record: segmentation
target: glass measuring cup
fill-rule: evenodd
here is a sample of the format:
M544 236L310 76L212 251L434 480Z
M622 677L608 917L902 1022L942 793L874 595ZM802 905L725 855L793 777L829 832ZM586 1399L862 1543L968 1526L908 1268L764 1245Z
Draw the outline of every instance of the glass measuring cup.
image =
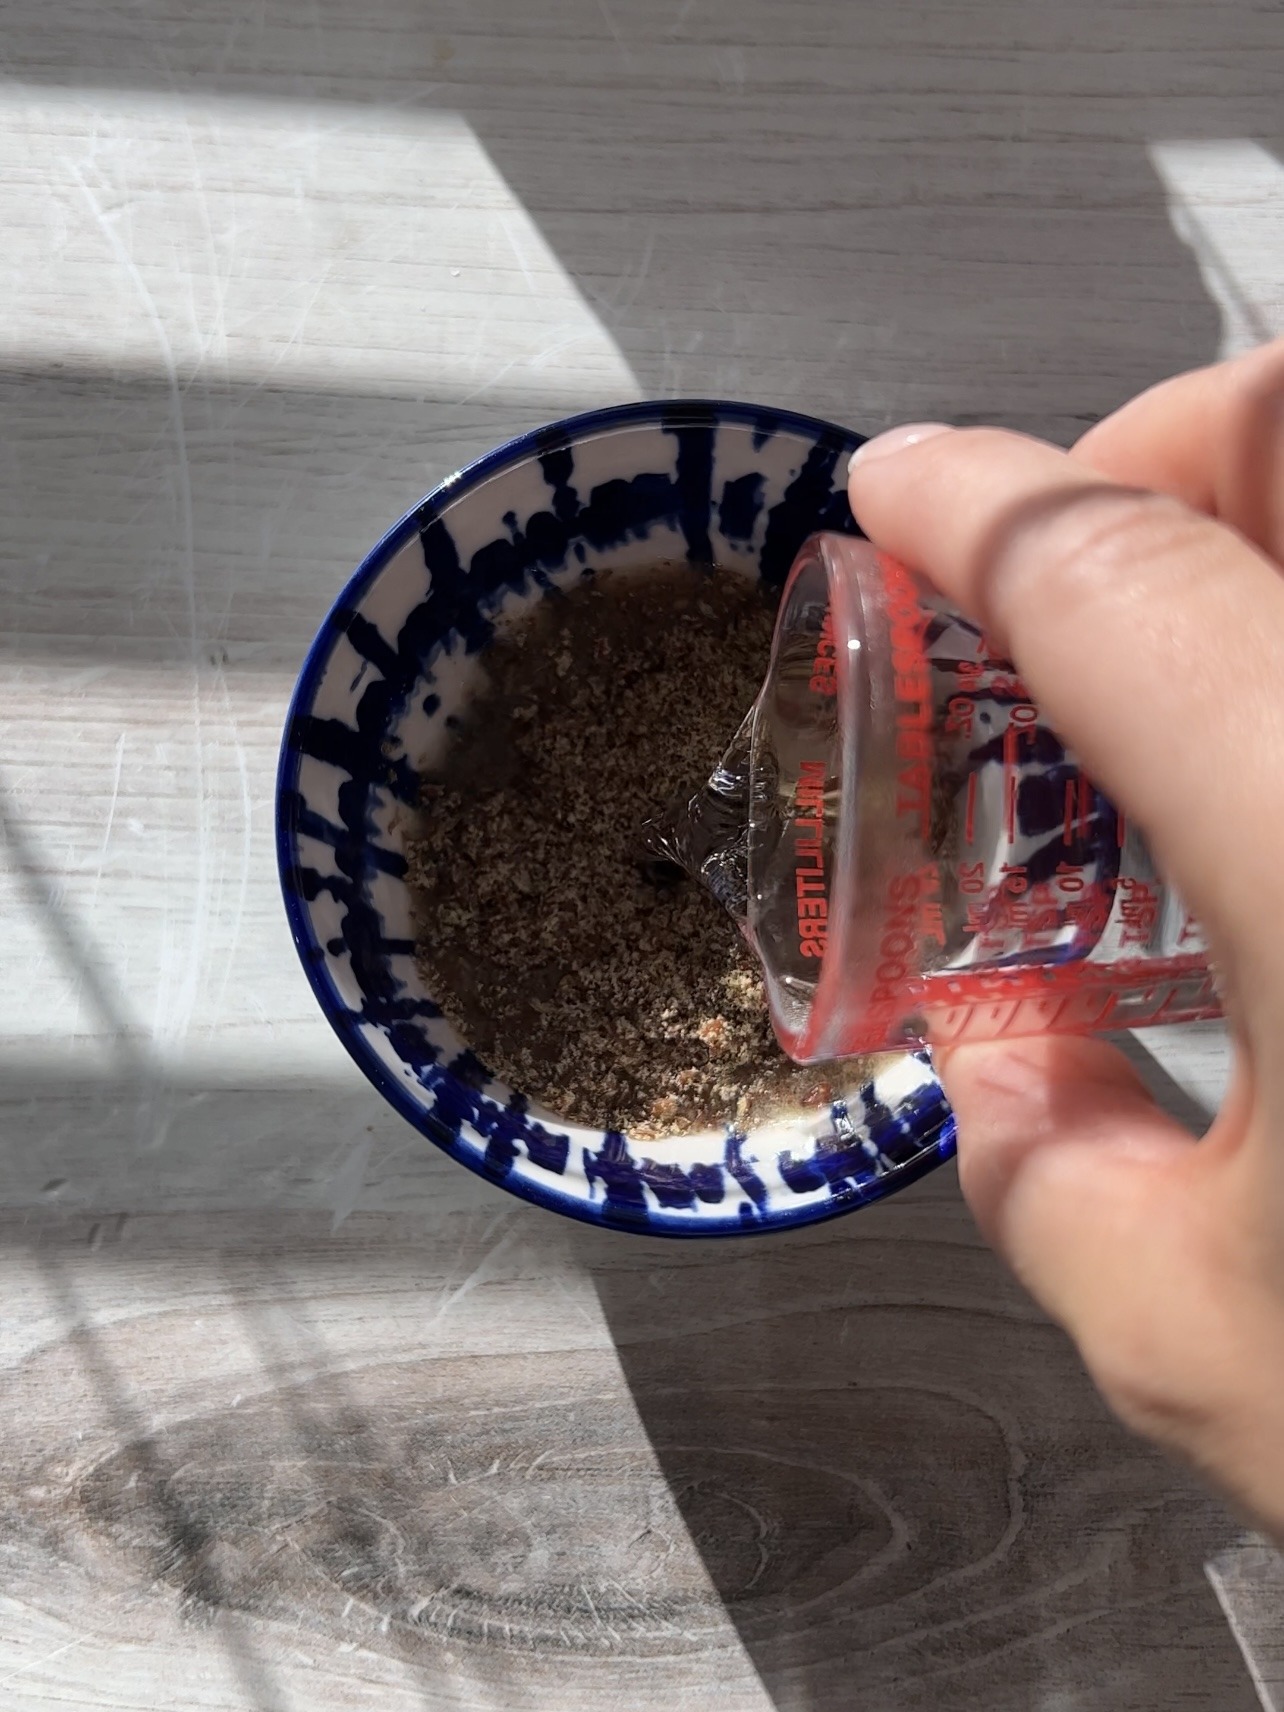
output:
M1200 929L1158 873L1142 838L1090 780L1043 719L1011 663L994 655L980 629L954 611L921 579L861 539L825 533L805 543L784 590L767 681L721 772L726 779L747 756L748 788L740 800L747 831L745 929L763 964L774 1026L790 1056L808 1063L883 1048L1055 1031L1085 1032L1211 1017L1221 1011Z

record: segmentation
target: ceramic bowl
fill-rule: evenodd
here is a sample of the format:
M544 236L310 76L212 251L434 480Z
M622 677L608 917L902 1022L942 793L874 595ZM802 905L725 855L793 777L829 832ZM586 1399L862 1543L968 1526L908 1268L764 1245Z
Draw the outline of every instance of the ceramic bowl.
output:
M511 1192L571 1217L632 1231L688 1236L774 1231L845 1213L911 1182L953 1152L953 1120L925 1055L906 1054L827 1109L741 1133L735 1129L643 1143L565 1123L494 1080L478 1079L477 1064L426 991L414 963L415 925L403 851L416 820L419 769L439 757L474 683L497 617L597 569L638 568L671 559L738 567L778 588L805 536L820 528L856 532L845 498L846 460L861 438L834 425L780 411L729 403L657 401L573 417L513 440L442 484L375 545L329 613L303 667L287 720L278 776L277 829L280 873L292 935L320 1006L360 1068L403 1117L456 1160Z

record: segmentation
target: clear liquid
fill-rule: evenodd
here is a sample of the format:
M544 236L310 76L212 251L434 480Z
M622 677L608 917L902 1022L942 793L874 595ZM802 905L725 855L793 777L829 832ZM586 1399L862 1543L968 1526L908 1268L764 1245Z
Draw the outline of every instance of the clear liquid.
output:
M769 674L760 696L708 787L667 830L667 849L742 919L766 971L776 1029L787 1049L805 1060L964 1035L1110 1027L1217 1014L1203 935L1174 891L1164 882L1141 836L1096 786L1047 724L1012 664L992 653L982 633L903 568L849 537L825 537L801 555L786 589Z

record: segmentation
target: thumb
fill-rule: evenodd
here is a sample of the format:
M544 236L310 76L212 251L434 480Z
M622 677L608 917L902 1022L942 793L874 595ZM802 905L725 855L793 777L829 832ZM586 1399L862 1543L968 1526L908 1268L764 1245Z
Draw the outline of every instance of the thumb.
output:
M1102 1241L1124 1209L1114 1203L1135 1173L1172 1167L1190 1151L1191 1137L1159 1109L1125 1055L1099 1038L1045 1036L936 1050L935 1058L960 1126L960 1172L966 1197L982 1231L1049 1311L1064 1319L1086 1307L1078 1282L1079 1256L1086 1241Z
M1242 1167L1244 1116L1231 1099L1208 1138L1198 1144L1155 1104L1126 1058L1103 1040L1053 1036L955 1048L937 1054L942 1079L957 1116L962 1187L982 1231L1041 1305L1070 1332L1105 1399L1129 1426L1180 1453L1214 1478L1279 1537L1284 1528L1281 1464L1284 1444L1284 1365L1279 1308L1246 1260L1254 1244L1254 1217Z

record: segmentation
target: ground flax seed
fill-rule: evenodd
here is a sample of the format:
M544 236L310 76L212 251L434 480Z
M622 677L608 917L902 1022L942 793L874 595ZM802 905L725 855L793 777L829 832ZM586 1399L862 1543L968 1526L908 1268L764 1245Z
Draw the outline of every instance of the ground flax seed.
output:
M756 584L732 573L679 566L636 575L605 574L543 599L517 629L499 637L485 655L489 684L473 703L452 755L423 789L424 826L409 855L421 918L419 961L428 989L485 1066L538 1104L568 1120L652 1138L736 1122L752 1123L788 1108L828 1103L836 1077L850 1086L850 1066L799 1069L784 1056L772 1035L757 963L727 914L694 881L658 874L640 860L640 831L646 821L701 786L762 683L773 629L772 607Z

